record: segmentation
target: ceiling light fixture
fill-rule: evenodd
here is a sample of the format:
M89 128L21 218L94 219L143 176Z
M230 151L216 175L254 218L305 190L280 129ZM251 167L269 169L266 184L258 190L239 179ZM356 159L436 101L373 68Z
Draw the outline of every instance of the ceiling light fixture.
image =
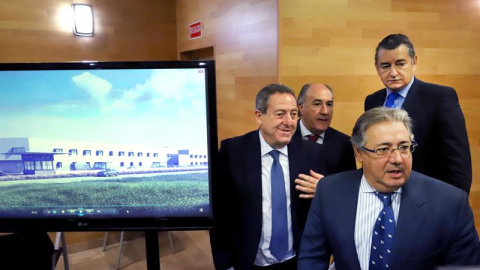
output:
M92 6L83 4L73 4L72 6L74 22L74 34L78 36L93 36L94 31L93 14Z

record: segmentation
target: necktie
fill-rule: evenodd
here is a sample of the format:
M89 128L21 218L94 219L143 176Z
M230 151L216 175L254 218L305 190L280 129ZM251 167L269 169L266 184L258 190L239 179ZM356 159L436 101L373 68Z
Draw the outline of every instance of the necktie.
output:
M385 107L391 108L395 108L395 104L394 103L396 99L401 95L396 92L393 92L388 95L387 100L385 104Z
M284 258L288 251L288 239L287 216L287 207L285 186L285 182L282 168L279 159L279 151L273 150L269 153L274 159L271 170L272 216L272 232L270 246L269 248L271 253L280 261Z
M309 134L311 135L307 135L308 140L311 141L316 142L318 140L319 136L320 135Z
M369 269L373 270L382 269L380 270L388 269L389 258L391 254L391 249L393 241L393 237L395 228L394 215L393 211L391 193L384 193L378 192L377 195L383 203L383 208L380 212L374 227L372 242L371 254L370 261L370 265Z

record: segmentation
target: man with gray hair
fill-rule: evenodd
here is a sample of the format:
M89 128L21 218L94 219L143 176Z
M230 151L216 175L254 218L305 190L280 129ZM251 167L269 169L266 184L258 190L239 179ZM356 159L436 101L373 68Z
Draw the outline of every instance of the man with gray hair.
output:
M324 173L323 161L318 153L320 146L302 140L293 136L298 120L298 108L293 90L287 86L279 84L270 84L261 89L257 95L254 116L260 128L241 136L222 140L218 157L218 176L214 177L212 185L213 199L213 208L216 224L210 232L212 253L216 269L253 270L259 269L272 270L296 270L299 245L311 201L315 194L316 185L320 177L294 181L300 174L307 175L312 170L316 173Z
M298 123L295 135L305 140L309 140L317 143L321 145L322 151L318 154L323 157L326 163L327 174L331 174L349 170L353 170L357 169L354 155L349 136L335 129L330 126L333 117L334 101L334 93L331 86L324 84L305 84L300 91L297 101L301 117Z
M367 111L359 117L353 129L352 142L357 161L362 164L362 169L340 173L323 178L318 184L316 194L311 206L301 243L298 270L323 270L328 268L331 255L334 257L336 269L363 270L381 269L398 270L408 269L413 270L433 269L439 266L480 265L480 242L475 228L473 215L466 192L443 182L412 170L412 153L416 147L411 120L405 110L379 107Z

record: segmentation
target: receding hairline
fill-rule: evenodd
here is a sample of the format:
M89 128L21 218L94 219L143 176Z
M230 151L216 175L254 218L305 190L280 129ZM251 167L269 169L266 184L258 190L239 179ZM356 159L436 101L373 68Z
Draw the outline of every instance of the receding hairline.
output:
M330 85L321 83L308 83L304 85L303 85L297 99L297 104L302 105L305 103L307 95L309 94L312 87L312 86L316 85L320 85L326 88L319 89L321 90L327 90L330 92L333 102L334 97L334 93L333 89Z

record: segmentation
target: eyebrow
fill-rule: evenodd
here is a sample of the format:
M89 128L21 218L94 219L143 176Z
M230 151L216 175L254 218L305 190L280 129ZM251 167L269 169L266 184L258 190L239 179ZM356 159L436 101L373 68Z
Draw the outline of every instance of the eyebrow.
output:
M382 142L384 143L377 144L376 147L379 146L384 145L388 146L392 146L393 144L394 143L386 142ZM400 145L405 143L409 143L411 141L406 140L404 141L402 141L397 144Z
M407 62L408 60L404 58L399 59L395 60L395 63L403 61ZM390 62L386 61L384 62L379 62L378 61L379 65L386 64L390 64Z
M323 100L321 99L314 99L313 102L323 102ZM329 102L333 102L333 100L326 100L325 103Z
M282 112L286 113L289 112L295 111L297 112L299 111L298 108L291 108L293 109L288 110L290 109L278 109L273 111L273 113Z

